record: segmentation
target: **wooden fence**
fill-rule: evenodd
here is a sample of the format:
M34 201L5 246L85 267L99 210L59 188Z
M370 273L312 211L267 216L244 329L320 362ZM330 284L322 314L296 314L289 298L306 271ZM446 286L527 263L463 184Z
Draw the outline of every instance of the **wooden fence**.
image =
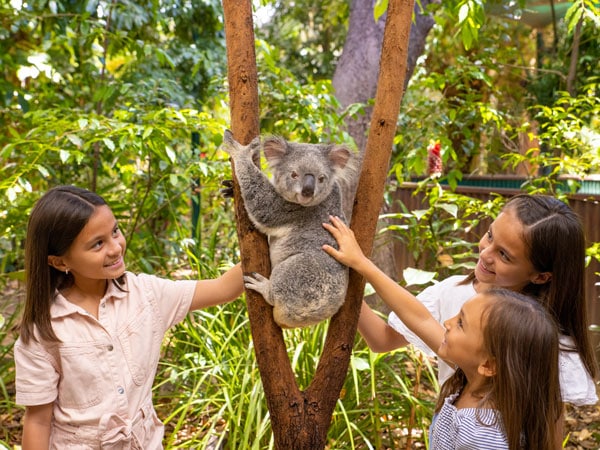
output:
M591 194L577 194L569 196L568 204L580 217L583 223L588 244L595 242L600 242L600 194L595 193ZM590 324L600 325L600 267L600 263L593 259L586 271L585 281L586 285L586 298L589 320ZM426 200L423 193L415 193L416 183L403 183L396 191L393 197L394 203L391 207L393 211L398 211L397 202L401 201L409 210L427 208ZM479 199L486 200L492 197L492 193L508 197L523 192L513 188L493 188L481 186L458 186L455 192ZM405 245L398 241L395 245L394 254L398 277L401 280L401 270L408 267L414 267L415 263ZM463 238L476 243L482 235L487 231L490 221L481 223ZM589 332L595 347L598 360L600 363L600 332Z

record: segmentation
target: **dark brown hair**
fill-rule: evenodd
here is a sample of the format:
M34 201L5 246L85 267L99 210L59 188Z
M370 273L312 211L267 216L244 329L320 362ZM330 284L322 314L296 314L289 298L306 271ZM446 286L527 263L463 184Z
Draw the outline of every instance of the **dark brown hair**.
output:
M556 423L562 414L562 403L560 391L558 357L558 328L553 318L543 306L532 298L510 290L494 288L482 294L491 300L484 310L482 316L483 348L495 363L495 374L490 377L486 392L482 393L481 407L492 407L500 412L501 426L506 433L509 449L551 450L555 448L557 435ZM448 395L460 391L467 381L462 370L458 369L442 387L436 408L438 412Z
M73 186L58 186L50 190L37 201L29 217L25 247L26 299L20 327L20 337L25 344L31 339L37 340L33 330L35 326L41 339L50 342L59 341L52 328L51 323L50 309L55 297L56 290L69 287L73 282L72 276L56 269L48 264L48 255L62 256L70 247L98 206L106 205L104 199L95 193Z
M523 289L523 293L533 296L551 313L557 322L561 333L573 338L576 348L565 348L561 350L578 352L587 370L592 378L596 378L598 371L593 350L588 333L588 323L585 292L585 237L582 223L576 213L563 202L551 196L520 194L511 198L503 207L503 211L513 211L523 226L524 232L522 238L525 244L528 258L536 271L552 273L551 280L543 284L530 283ZM472 273L464 283L472 282L475 277Z

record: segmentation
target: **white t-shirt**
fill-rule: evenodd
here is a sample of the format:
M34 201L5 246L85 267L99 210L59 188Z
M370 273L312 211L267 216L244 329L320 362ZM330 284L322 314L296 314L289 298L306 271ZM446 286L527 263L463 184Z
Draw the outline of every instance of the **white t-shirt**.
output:
M598 400L595 383L587 371L578 353L564 350L564 348L572 348L573 342L571 337L562 335L560 339L561 349L559 353L559 369L560 383L563 402L579 406L596 404ZM440 323L455 316L465 302L477 293L472 284L463 285L459 284L467 277L460 275L449 277L423 290L417 297ZM406 338L409 342L429 356L435 356L435 352L428 347L392 312L389 316L388 321L389 325ZM438 380L441 386L452 374L454 369L442 361L438 361Z

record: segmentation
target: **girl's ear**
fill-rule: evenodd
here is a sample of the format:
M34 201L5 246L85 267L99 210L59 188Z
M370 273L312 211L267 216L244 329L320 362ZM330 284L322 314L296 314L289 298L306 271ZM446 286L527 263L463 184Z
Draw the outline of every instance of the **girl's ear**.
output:
M531 280L532 284L544 284L550 281L552 277L552 273L550 272L543 272L535 274Z
M49 255L48 258L48 265L49 265L60 271L64 271L69 269L68 268L64 262L61 256Z
M487 377L491 377L495 375L496 373L496 366L495 359L491 357L487 359L482 363L478 366L478 373L483 376Z

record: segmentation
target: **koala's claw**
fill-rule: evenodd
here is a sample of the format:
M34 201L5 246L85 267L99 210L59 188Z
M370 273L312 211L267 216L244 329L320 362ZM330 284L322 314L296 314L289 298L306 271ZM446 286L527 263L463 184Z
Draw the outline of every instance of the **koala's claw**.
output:
M229 198L233 198L234 194L233 189L233 180L229 179L228 179L221 181L221 186L224 186L220 190L222 197L227 199Z

